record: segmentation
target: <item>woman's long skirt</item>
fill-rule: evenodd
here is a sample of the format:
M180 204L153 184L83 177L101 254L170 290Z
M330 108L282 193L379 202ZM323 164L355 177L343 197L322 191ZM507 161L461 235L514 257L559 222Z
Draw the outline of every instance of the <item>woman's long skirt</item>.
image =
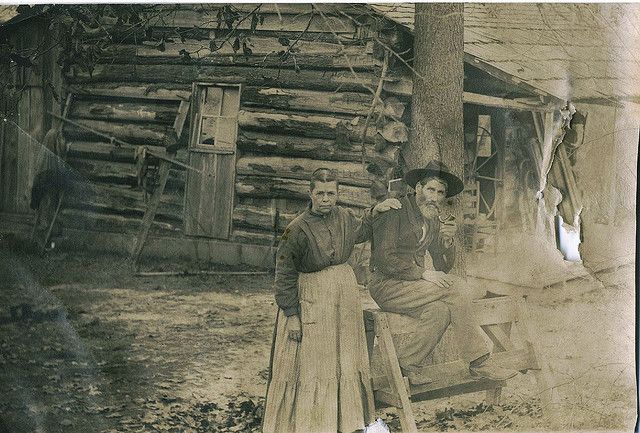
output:
M302 337L301 342L290 340L286 332L287 319L279 310L277 319L272 360L271 380L268 388L263 426L263 433L350 433L362 429L373 420L374 410L361 302L358 287L352 268L346 264L329 267L319 272L299 274L299 295L301 307Z

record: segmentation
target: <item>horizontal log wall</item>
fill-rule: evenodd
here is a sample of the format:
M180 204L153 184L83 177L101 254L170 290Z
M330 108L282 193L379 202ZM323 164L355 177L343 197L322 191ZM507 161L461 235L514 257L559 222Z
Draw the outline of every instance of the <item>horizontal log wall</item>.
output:
M132 145L118 145L69 123L63 129L69 144L69 162L83 180L76 182L63 217L81 227L95 226L107 230L138 231L137 224L146 209L145 193L138 184L135 156L139 145L158 151L173 143L172 127L180 102L189 99L193 82L242 83L237 146L235 200L233 215L233 239L243 242L275 244L280 233L307 204L308 179L312 171L321 166L336 169L341 182L339 204L362 210L372 204L369 187L398 163L401 143L387 143L379 133L391 119L383 115L384 106L379 104L372 110L373 95L380 81L382 60L374 55L373 41L363 36L368 30L357 22L365 22L357 12L359 7L320 4L323 14L310 15L310 4L265 4L259 8L264 20L247 39L250 52L236 51L230 46L228 30L217 28L217 5L181 6L167 19L154 21L154 27L132 37L106 18L103 23L114 35L123 34L119 44L109 45L99 56L99 62L90 73L77 66L71 68L66 77L69 88L76 96L69 114L74 121ZM189 171L172 169L157 215L154 231L180 231L184 216L184 187ZM284 39L295 45L294 56L282 56ZM176 158L187 161L186 139ZM250 5L239 5L240 11L253 10ZM344 10L353 13L354 20L344 16ZM248 33L250 21L240 25ZM184 137L190 128L188 119Z

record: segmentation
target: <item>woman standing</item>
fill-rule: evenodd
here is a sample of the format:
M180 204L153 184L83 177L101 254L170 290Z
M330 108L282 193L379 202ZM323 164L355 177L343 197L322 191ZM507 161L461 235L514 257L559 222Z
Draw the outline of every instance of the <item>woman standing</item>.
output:
M351 267L346 263L356 243L370 239L372 215L401 206L394 198L380 203L360 221L351 210L337 206L338 184L335 174L327 169L318 169L313 173L310 184L311 205L286 228L278 247L276 265L276 302L279 306L277 319L262 433L320 433L335 432L350 433L362 429L373 420L374 410L361 303L356 279Z

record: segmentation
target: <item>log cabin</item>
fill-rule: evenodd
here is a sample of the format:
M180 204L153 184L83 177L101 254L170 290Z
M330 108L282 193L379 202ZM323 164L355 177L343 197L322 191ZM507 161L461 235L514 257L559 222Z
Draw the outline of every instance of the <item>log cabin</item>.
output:
M273 250L284 227L306 206L307 178L316 167L325 166L337 170L341 181L340 204L362 211L385 192L386 182L403 174L402 149L407 142L410 125L412 26L397 10L361 4L264 4L153 5L124 17L123 8L103 8L99 21L71 35L50 10L31 8L17 14L15 8L4 7L5 18L0 30L5 45L16 48L21 56L4 56L0 69L4 85L1 109L5 120L0 127L0 207L5 231L31 224L30 194L33 181L46 154L41 143L48 131L61 129L66 148L66 163L77 175L60 211L65 242L74 247L130 252L159 178L157 153L166 153L181 165L172 163L143 254L194 257L216 262L273 266ZM534 228L536 203L532 198L540 185L545 141L562 141L562 137L545 136L543 119L568 126L560 110L572 98L516 78L468 47L482 47L483 40L471 45L465 30L464 120L466 149L465 244L471 250L495 249L498 228ZM574 176L567 158L560 158L551 171L563 193L577 199ZM562 210L568 222L581 205L567 201L571 207ZM70 58L62 47L72 37L77 58Z

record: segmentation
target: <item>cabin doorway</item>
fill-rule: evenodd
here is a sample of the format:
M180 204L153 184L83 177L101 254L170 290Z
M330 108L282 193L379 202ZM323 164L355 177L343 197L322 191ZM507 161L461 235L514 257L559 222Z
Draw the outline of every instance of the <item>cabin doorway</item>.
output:
M231 232L235 180L236 146L241 85L232 85L201 83L194 83L191 102L190 135L188 148L189 158L189 165L200 171L200 173L190 170L186 184L184 209L185 235L199 236L222 239L229 239Z

